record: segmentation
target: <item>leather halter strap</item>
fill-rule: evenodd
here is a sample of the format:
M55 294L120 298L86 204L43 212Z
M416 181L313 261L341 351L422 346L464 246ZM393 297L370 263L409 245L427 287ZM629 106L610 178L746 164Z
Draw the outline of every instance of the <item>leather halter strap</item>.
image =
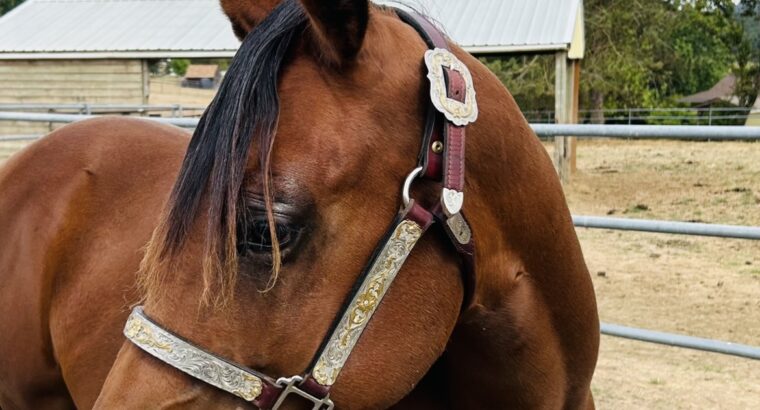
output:
M462 309L467 308L472 301L476 284L474 243L469 223L461 210L453 213L446 212L445 195L458 196L463 202L465 171L466 124L476 120L478 113L473 82L468 69L457 60L452 67L443 67L446 95L434 94L434 80L428 76L431 82L431 103L427 111L426 122L418 163L425 178L443 183L441 206L434 207L431 211L442 226L463 261L463 279L465 287L465 296ZM450 52L448 41L441 31L424 16L414 11L407 12L397 8L396 12L402 21L415 28L431 50L442 49ZM435 101L443 98L449 98L465 106L470 105L472 111L465 114L468 118L458 121L461 125L456 124ZM430 73L434 68L426 53L426 64ZM444 150L438 152L434 149L436 144L442 144Z
M417 242L434 222L439 222L463 261L465 296L462 308L469 307L475 287L473 234L461 210L464 201L466 125L476 120L478 114L473 83L468 68L450 52L446 37L424 17L416 13L396 10L400 18L418 31L430 49L425 55L429 81L431 103L428 110L417 168L410 174L404 185L404 205L373 253L353 292L346 299L341 316L337 317L304 376L275 379L249 368L235 364L202 349L165 329L145 315L141 307L134 308L124 329L125 336L139 348L182 372L250 402L262 409L277 409L291 393L311 401L314 410L330 410L335 406L329 397L329 392L387 291ZM427 179L442 183L441 196L429 210L408 197L411 183L421 175Z

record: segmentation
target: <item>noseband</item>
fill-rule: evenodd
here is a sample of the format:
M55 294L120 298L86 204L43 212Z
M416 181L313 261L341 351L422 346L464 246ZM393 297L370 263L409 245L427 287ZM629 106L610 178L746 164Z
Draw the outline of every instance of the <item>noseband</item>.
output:
M472 79L469 70L449 49L446 37L424 17L415 13L397 10L399 17L418 31L429 47L424 59L430 82L430 100L418 166L409 174L402 188L402 208L383 239L379 242L353 293L344 305L343 312L334 323L305 375L275 379L254 370L233 363L202 349L168 331L145 315L141 307L136 307L128 318L124 331L125 336L136 346L169 365L195 378L248 401L262 409L278 409L289 395L294 394L312 402L314 410L332 409L334 405L329 396L330 390L350 356L360 337L407 258L418 241L433 223L439 222L463 260L466 307L474 289L474 249L471 229L462 212L465 170L465 126L477 119L478 111ZM411 183L421 177L442 183L441 198L428 208L410 198Z

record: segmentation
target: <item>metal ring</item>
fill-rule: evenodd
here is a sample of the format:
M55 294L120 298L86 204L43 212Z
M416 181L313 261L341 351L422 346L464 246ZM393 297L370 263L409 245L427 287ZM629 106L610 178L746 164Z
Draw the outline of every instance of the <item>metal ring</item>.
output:
M407 207L411 201L410 192L411 186L413 182L423 171L423 167L420 166L411 171L411 172L407 177L403 185L402 194L402 198L404 206Z

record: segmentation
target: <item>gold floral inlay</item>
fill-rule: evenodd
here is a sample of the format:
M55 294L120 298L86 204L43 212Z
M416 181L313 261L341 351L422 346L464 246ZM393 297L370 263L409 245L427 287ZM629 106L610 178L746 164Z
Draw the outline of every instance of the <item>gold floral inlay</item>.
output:
M249 401L253 401L261 395L263 387L262 379L250 372L187 342L148 319L143 312L141 307L136 307L128 319L124 329L124 334L131 342L144 351L171 366L197 379Z
M382 300L387 290L403 265L409 254L423 233L423 229L416 223L405 219L394 230L391 236L374 262L367 276L352 301L326 346L322 352L313 370L314 379L323 386L330 386L334 383L363 331Z

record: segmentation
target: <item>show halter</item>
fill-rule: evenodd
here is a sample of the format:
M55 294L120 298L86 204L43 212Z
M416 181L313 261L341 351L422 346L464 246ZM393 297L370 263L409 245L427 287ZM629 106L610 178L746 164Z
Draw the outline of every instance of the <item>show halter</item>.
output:
M428 72L431 102L428 112L418 165L405 180L402 190L403 207L374 252L367 267L358 280L359 285L345 305L343 313L334 323L308 370L304 375L275 379L254 370L235 364L209 352L168 331L145 315L142 307L136 307L129 316L123 333L134 345L167 364L197 379L250 402L262 409L278 409L289 395L295 394L313 402L313 410L327 410L335 408L329 394L362 334L407 258L419 240L434 222L439 222L463 260L465 292L464 308L469 303L475 285L474 266L474 247L471 229L462 212L464 200L466 126L477 119L478 113L475 90L469 70L450 50L445 36L424 17L416 13L396 10L400 18L418 31L429 47L424 59ZM429 210L409 197L412 183L420 176L443 183L439 202Z

